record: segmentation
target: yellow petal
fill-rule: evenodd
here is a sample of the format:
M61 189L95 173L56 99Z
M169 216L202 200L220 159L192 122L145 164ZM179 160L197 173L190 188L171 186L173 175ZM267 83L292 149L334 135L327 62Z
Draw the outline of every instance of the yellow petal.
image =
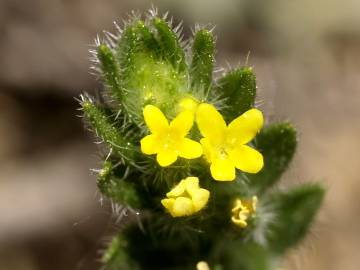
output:
M238 216L239 218L240 219L246 221L248 218L250 214L250 210L246 208L240 211Z
M216 109L213 105L202 103L198 107L196 114L196 119L198 127L200 131L203 136L210 139L213 144L218 144L223 142L225 138L226 130L226 124L222 116Z
M169 126L168 122L166 118L160 109L152 105L148 105L144 107L143 113L145 122L151 132L156 134L163 133L167 131Z
M187 216L193 214L194 212L193 204L192 203L191 199L184 197L180 197L176 198L172 208L170 211L173 217Z
M194 192L192 192L192 199L194 207L194 210L197 211L201 210L207 203L210 195L210 193L208 190L200 188Z
M234 180L236 175L235 172L235 167L233 163L228 159L217 159L211 164L210 168L211 174L214 179L220 181L230 181Z
M145 154L149 155L156 154L159 146L159 141L157 136L153 134L145 136L140 142L141 146L141 151Z
M238 198L235 202L234 207L232 209L232 213L236 213L240 211L240 210L244 208L241 200L239 199Z
M247 226L247 222L243 220L238 219L234 217L232 217L232 222L237 225L241 227L242 228L248 227Z
M197 142L187 138L183 138L179 149L179 156L183 158L190 159L192 159L197 158L201 156L203 152L201 144Z
M185 137L192 127L193 125L194 117L192 112L188 111L183 111L177 115L175 119L171 121L170 126L170 130L171 134L175 137Z
M259 172L262 168L264 164L263 161L263 157L261 153L254 149L246 145L242 145L238 147L237 147L229 153L229 156L235 165L235 167L245 172L250 173L255 173Z
M227 138L228 143L232 145L238 145L245 144L252 140L263 126L263 116L262 112L256 109L250 109L240 116L235 119L230 123L228 127Z
M162 150L158 152L157 157L157 162L158 162L160 166L165 167L170 165L176 161L177 159L177 155L174 151L168 150Z
M199 179L196 177L187 177L187 178L183 180L185 184L186 190L192 197L193 192L197 191L199 188Z
M201 144L203 149L203 153L208 162L211 163L215 157L216 156L215 153L214 147L212 145L209 139L207 138L202 138L200 141Z
M162 198L161 203L166 209L170 210L172 209L175 202L175 199L173 198L165 198L167 199L163 199Z
M181 195L185 192L186 186L186 182L185 180L181 180L171 191L166 194L167 197L176 197Z

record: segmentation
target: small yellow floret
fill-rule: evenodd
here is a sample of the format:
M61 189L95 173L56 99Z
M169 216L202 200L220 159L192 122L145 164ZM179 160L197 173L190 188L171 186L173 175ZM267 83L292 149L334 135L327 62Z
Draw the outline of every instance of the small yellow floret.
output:
M233 223L242 228L244 228L248 226L247 220L255 215L258 200L256 196L253 196L252 199L246 200L237 199L232 210L232 219L231 219Z
M203 147L204 154L210 165L211 174L214 179L220 181L231 181L235 179L236 175L235 168L250 173L257 173L263 168L263 157L261 153L247 145L256 135L263 126L263 116L260 110L255 109L251 109L235 119L227 126L222 116L213 105L203 103L198 106L196 114L196 119L198 127L203 137L200 141Z
M197 263L196 268L198 270L210 270L210 268L208 264L204 261L201 261Z
M140 142L141 146L141 150L143 153L148 155L157 154L157 161L163 167L168 166L175 162L179 156L183 158L190 159L199 158L202 154L202 146L197 142L185 137L193 126L194 118L193 113L186 111L180 113L176 117L170 124L160 109L152 105L148 105L144 108L143 113L145 122L152 134L145 136Z
M161 200L162 205L168 210L173 217L189 216L199 211L204 208L208 201L210 194L211 193L207 190L199 187L199 179L196 177L188 177L180 181L171 191L166 194L167 198Z

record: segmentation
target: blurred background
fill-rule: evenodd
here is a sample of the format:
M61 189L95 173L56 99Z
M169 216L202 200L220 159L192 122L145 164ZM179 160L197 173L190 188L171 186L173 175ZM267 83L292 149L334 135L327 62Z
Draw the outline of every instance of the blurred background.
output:
M328 188L326 202L307 240L297 249L291 252L283 265L283 269L359 270L360 225L360 146L360 2L356 0L305 0L299 1L277 0L184 0L180 1L110 0L0 0L0 240L0 269L23 270L67 269L88 270L99 268L99 252L117 227L106 204L98 201L100 197L96 192L95 178L88 169L100 167L97 149L90 134L85 131L76 110L78 106L74 98L84 91L96 94L102 87L89 72L89 49L96 35L104 29L114 31L113 20L120 21L133 9L144 11L154 4L163 12L168 10L177 22L184 20L184 35L188 37L195 22L216 24L217 41L217 64L224 66L244 64L249 53L248 63L253 66L258 77L259 93L259 105L266 113L268 121L291 120L299 130L299 149L290 169L284 177L283 185L291 185L307 181L322 181Z

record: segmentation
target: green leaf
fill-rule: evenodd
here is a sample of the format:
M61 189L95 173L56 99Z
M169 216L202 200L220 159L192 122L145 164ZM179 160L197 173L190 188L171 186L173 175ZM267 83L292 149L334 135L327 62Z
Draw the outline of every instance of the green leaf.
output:
M121 68L119 76L120 76L121 89L118 93L114 93L115 98L117 98L119 104L123 104L123 99L126 94L127 90L127 84L129 80L129 73L131 73L133 69L134 55L137 50L138 37L136 27L132 25L127 25L124 30L122 34L118 44L116 48L117 56L118 61Z
M188 79L186 74L178 72L181 63L184 59L183 51L177 40L175 35L165 22L159 19L152 19L155 26L154 33L141 21L136 21L126 26L117 47L117 56L119 60L120 70L120 81L121 91L117 98L123 106L124 110L131 120L140 127L144 127L142 110L149 103L158 107L170 118L176 116L176 105L188 89ZM142 129L143 133L147 130Z
M306 184L285 192L280 192L272 194L268 199L270 205L273 209L275 216L274 221L269 226L267 236L269 248L276 253L283 253L286 249L295 245L305 236L316 214L322 203L325 192L324 188L318 184Z
M157 31L157 35L158 41L160 45L162 53L165 57L178 71L182 72L186 71L187 67L186 65L184 52L182 47L175 32L171 28L168 23L163 20L159 18L153 18L152 22L154 26Z
M271 269L271 262L270 255L264 248L257 244L251 242L235 241L227 241L223 248L223 254L220 259L220 263L223 269L230 269L253 270L267 270Z
M242 67L242 68L233 70L231 71L223 77L218 80L218 86L215 90L217 94L226 99L225 103L225 107L222 111L224 117L227 122L231 121L251 108L254 107L254 103L256 95L256 77L251 67Z
M279 123L275 124L272 124L266 127L260 132L256 138L256 148L264 155L264 167L258 174L247 174L250 180L249 185L258 193L262 193L277 182L282 174L288 166L295 152L297 144L296 129L289 123Z
M125 160L130 164L133 164L136 152L136 148L125 138L114 125L114 120L110 118L103 108L98 106L89 98L85 96L82 96L81 104L85 119L86 119L92 129L95 131L96 135L112 149L114 154L117 155Z
M99 174L98 178L98 182L97 182L99 190L107 197L120 204L134 208L139 209L142 205L140 196L136 188L135 183L123 178L116 177L113 172L113 164L109 161L105 161L102 169ZM123 166L124 171L124 175L126 175L126 171L128 168Z
M119 65L111 49L104 44L101 44L97 49L97 57L100 63L100 65L102 73L102 78L105 84L112 94L117 95L120 93L120 88Z
M120 104L123 103L123 99L129 89L128 90L128 85L132 78L131 75L135 70L137 68L135 66L136 56L140 53L144 54L148 56L152 56L156 55L159 51L159 45L156 40L152 32L145 25L143 21L137 20L125 26L124 30L118 43L116 49L116 54L120 67L120 82L121 90L119 93L115 93L115 95L118 99Z
M201 94L206 96L207 92L208 92L211 85L212 80L212 76L214 61L214 53L215 47L214 38L211 32L205 29L201 29L195 33L195 35L192 47L192 59L190 71L191 82L191 86L194 91L200 91Z
M130 258L127 253L126 248L128 244L125 238L120 234L119 234L113 238L107 249L104 253L101 259L102 263L105 265L105 269L112 270L138 270L140 269Z
M143 44L144 50L147 50L149 54L150 54L155 57L159 57L161 52L161 48L160 45L156 39L154 34L144 23L140 21L137 26L137 29L140 40Z

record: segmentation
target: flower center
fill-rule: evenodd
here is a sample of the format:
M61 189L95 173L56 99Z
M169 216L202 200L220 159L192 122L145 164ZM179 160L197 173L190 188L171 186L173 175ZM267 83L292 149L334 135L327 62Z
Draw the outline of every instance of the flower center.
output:
M171 134L167 134L164 140L164 144L163 145L165 149L171 148L170 147L172 144L173 140L171 136L169 135Z
M163 142L163 148L167 150L172 149L172 150L177 148L177 143L178 145L179 138L178 138L172 134L171 133L167 133L165 137L164 135Z
M218 158L221 159L226 159L228 158L228 154L225 147L221 146L223 147L219 147L218 152Z

